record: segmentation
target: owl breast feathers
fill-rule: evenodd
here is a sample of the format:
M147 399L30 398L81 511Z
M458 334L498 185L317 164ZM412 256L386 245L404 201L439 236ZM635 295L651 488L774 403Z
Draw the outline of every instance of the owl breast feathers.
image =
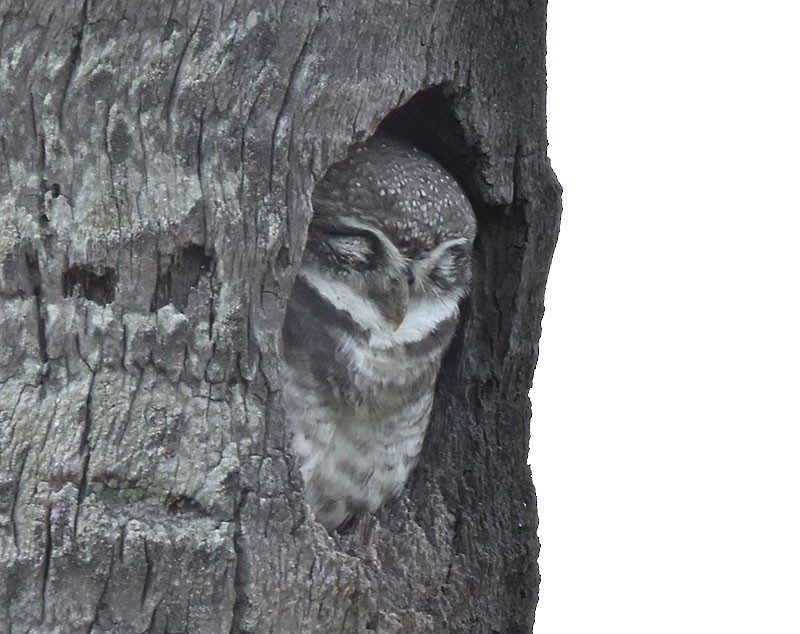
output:
M331 530L359 512L372 512L401 491L418 458L430 416L437 372L457 325L460 301L468 292L476 217L458 183L432 157L393 137L377 136L351 150L346 159L330 168L313 193L314 212L301 268L289 301L283 332L285 371L282 400L292 434L292 450L298 458L308 502L317 520Z

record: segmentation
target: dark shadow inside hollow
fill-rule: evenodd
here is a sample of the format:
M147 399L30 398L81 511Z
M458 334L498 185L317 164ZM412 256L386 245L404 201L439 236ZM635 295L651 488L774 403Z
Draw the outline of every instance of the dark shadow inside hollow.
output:
M73 265L65 271L62 277L62 292L64 297L83 297L102 306L106 305L114 301L116 292L117 275L114 269L107 267L94 267L82 265Z
M168 304L172 303L178 311L182 312L186 310L190 293L204 275L210 275L214 267L214 253L207 253L205 245L189 244L178 248L166 263L160 263L156 284L151 302L151 312L155 312Z

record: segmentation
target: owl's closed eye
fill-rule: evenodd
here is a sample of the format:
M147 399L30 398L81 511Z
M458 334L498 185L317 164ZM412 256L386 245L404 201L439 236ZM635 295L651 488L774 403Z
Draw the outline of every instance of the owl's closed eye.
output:
M328 227L311 226L307 248L314 251L329 262L332 266L341 268L345 270L353 269L358 270L365 270L378 267L382 253L380 241L375 235L367 231L344 230Z

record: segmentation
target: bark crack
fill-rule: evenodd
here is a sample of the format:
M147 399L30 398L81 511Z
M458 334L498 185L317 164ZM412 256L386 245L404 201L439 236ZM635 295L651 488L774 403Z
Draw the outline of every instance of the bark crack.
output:
M46 153L44 135L39 129L36 110L34 94L30 91L29 96L29 108L34 141L38 150L37 157L37 164L39 183L42 190L46 190L45 170L46 158ZM37 215L40 219L45 213L43 194L36 197L36 204L38 213Z
M126 434L131 421L132 412L140 394L145 370L141 368L138 373L136 378L136 382L133 393L130 397L129 404L116 438L115 441L118 444L122 442Z
M44 622L47 603L47 591L49 582L52 551L51 516L52 511L49 506L46 508L44 521L45 539L41 578L40 592L42 600L41 602L40 623Z
M16 485L11 504L9 515L11 520L12 528L13 540L15 548L19 549L19 528L17 518L17 508L23 493L23 488L25 469L30 449L26 447L21 458L21 463L19 473L17 477Z
M317 19L305 39L303 45L290 73L289 82L284 93L282 102L279 109L272 135L269 177L268 186L271 193L274 189L274 178L276 159L276 150L286 137L298 96L303 94L303 86L309 74L310 69L315 57L310 53L313 40L320 23L324 7L320 7Z
M114 170L114 161L111 143L111 136L109 132L111 125L112 105L106 111L103 130L103 134L106 156L108 163L108 181L110 185L110 189L111 199L116 210L118 235L123 235L122 226L122 205L116 184ZM118 253L117 268L119 268L119 251Z
M147 628L140 634L146 634L155 631L154 627L157 613L163 601L163 598L156 603L151 613Z
M91 436L93 423L92 402L92 396L93 388L96 376L96 371L90 368L91 372L85 405L85 411L84 422L79 447L79 454L81 457L81 470L75 515L73 523L73 531L76 536L77 534L81 505L86 496L89 482L89 468L91 456ZM84 359L84 363L89 365Z
M243 536L241 510L246 498L252 493L248 487L241 487L241 492L234 501L233 515L234 529L233 543L235 556L233 566L234 583L233 588L234 597L233 608L233 616L231 624L230 634L235 634L241 631L241 624L247 603L243 588L247 583L245 569L241 562L245 558L246 548L243 544ZM240 472L236 477L241 481Z
M136 125L139 136L139 142L141 146L142 156L142 172L145 200L149 199L149 193L148 189L149 181L148 165L150 160L148 154L144 133L144 127L142 123L142 106L139 102L136 109Z
M63 127L65 109L67 98L77 67L81 61L84 35L88 21L90 5L90 0L84 0L76 35L76 41L71 50L66 63L67 67L67 76L59 106L58 123L60 131Z
M168 129L172 131L172 116L177 98L178 88L181 79L189 48L198 30L203 17L203 10L202 7L196 22L183 47L180 54L172 81L169 88L165 102L165 111Z
M153 562L149 550L146 539L143 542L143 546L145 565L145 574L139 601L141 609L144 609L147 596L153 580ZM155 608L153 612L155 614ZM151 618L151 624L152 622L152 616Z
M40 360L43 366L42 382L46 376L47 364L49 360L49 355L47 347L46 332L46 321L43 314L42 297L42 285L41 272L38 260L38 255L34 253L27 253L25 257L29 275L33 291L35 316L37 324L37 337Z
M15 189L13 183L12 175L7 151L6 140L5 136L0 136L0 153L2 153L3 163L5 167L6 177L8 183L9 191Z

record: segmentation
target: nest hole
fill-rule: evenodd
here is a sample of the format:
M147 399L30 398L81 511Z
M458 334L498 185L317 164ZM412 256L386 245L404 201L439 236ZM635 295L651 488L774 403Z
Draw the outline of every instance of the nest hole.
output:
M190 244L181 248L168 259L165 264L160 265L150 310L154 312L171 302L179 312L185 312L192 289L196 287L203 276L210 275L214 264L213 254L207 254L203 245Z
M82 265L73 265L65 271L62 277L62 292L64 297L81 297L98 304L104 306L114 301L116 291L117 275L115 269L101 266L93 267Z

